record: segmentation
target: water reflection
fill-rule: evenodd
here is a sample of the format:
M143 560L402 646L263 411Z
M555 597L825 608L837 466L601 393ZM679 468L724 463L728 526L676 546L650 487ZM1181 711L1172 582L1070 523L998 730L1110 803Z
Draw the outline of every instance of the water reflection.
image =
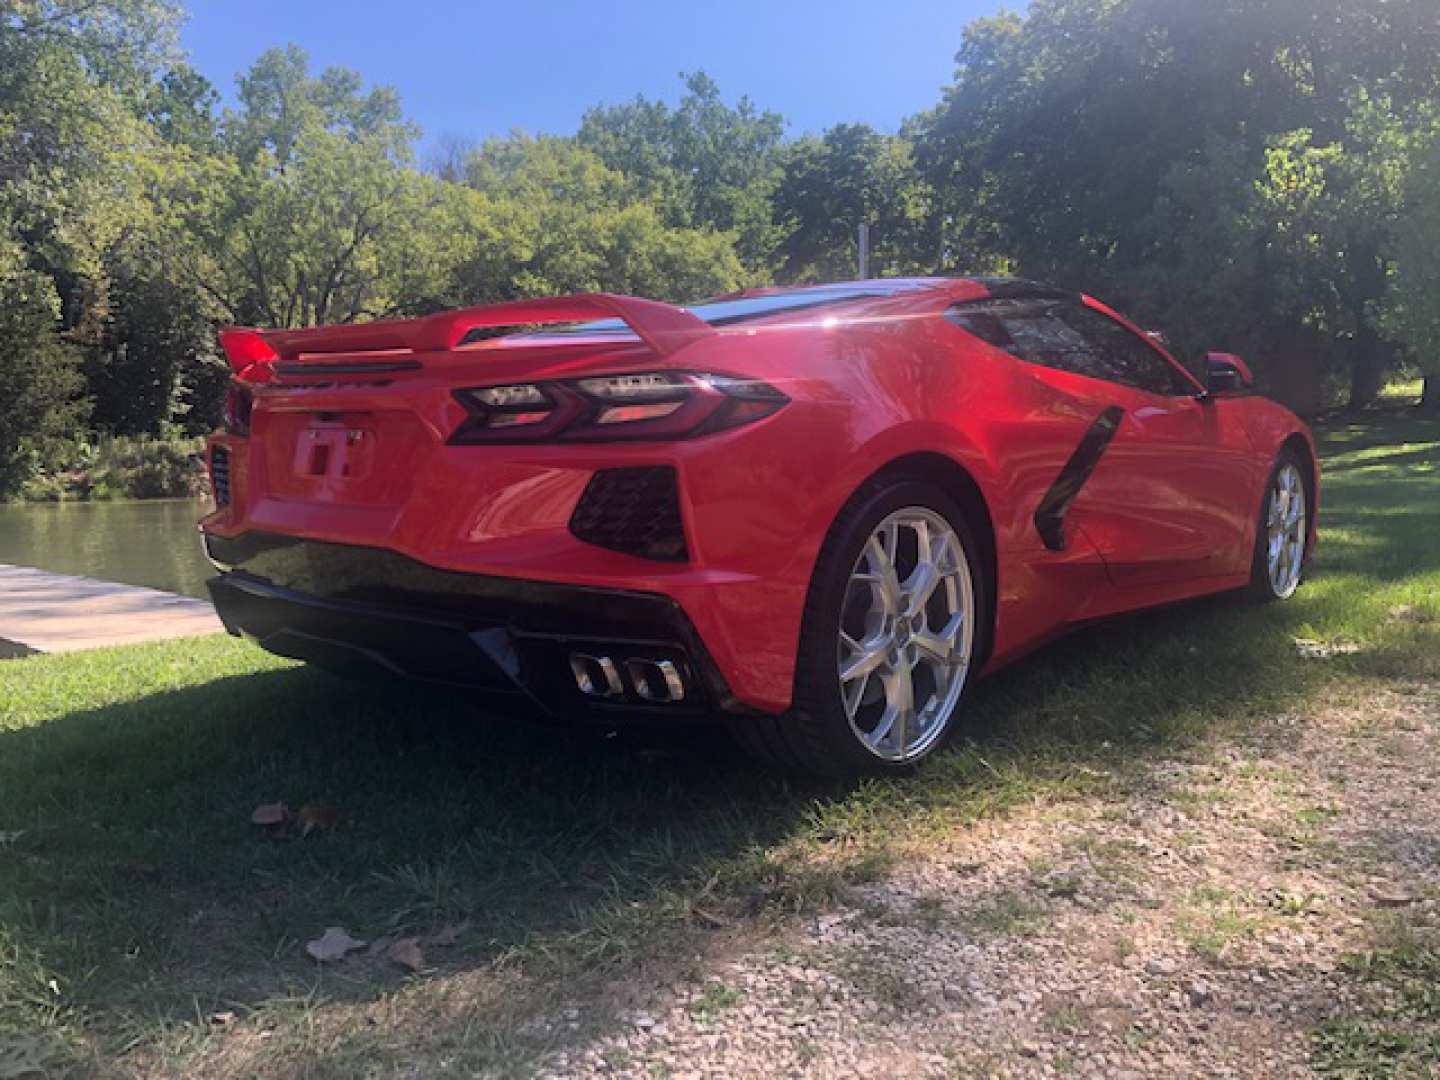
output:
M204 501L190 499L105 502L0 505L0 562L36 567L53 572L88 576L206 598L205 579L215 573L201 551L196 522L209 508Z

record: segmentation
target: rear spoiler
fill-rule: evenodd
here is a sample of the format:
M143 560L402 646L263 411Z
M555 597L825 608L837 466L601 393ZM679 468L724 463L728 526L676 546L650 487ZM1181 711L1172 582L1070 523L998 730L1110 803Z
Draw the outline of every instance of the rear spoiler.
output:
M221 343L234 369L243 380L262 381L270 376L250 369L307 356L374 352L417 353L455 349L472 330L487 328L568 323L619 317L656 356L667 357L715 332L709 324L680 307L644 299L605 293L593 293L504 303L442 312L424 318L326 326L295 330L264 330L227 326L220 330Z

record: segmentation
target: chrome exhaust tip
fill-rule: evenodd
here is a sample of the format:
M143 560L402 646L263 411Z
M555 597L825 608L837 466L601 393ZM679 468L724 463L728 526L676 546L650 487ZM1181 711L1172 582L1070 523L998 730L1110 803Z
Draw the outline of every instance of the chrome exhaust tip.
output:
M607 698L622 696L624 689L619 672L613 660L607 656L600 657L583 653L572 653L569 659L571 670L580 693L590 697Z
M626 672L637 696L648 702L669 704L683 701L686 693L684 681L674 662L666 659L630 658L625 661Z

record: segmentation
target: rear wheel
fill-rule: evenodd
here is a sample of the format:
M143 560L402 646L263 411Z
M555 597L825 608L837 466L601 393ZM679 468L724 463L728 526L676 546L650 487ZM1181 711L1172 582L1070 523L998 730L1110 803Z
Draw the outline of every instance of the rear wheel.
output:
M820 556L808 596L797 664L795 706L785 717L736 719L731 725L743 744L767 757L814 772L886 774L905 771L943 745L955 728L957 711L972 678L975 657L981 653L989 600L973 534L959 507L938 488L923 482L893 478L872 483L852 500L833 527Z
M1287 450L1282 452L1271 472L1259 519L1252 575L1252 592L1264 600L1286 600L1295 594L1301 581L1309 521L1306 486L1299 457Z

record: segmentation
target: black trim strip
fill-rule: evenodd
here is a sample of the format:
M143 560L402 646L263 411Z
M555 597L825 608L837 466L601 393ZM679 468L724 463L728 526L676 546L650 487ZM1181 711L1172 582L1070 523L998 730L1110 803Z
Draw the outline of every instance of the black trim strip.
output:
M275 367L280 376L338 375L365 375L419 370L423 365L417 361L366 361L364 362L332 363L281 363Z
M985 287L990 295L986 299L1000 300L1021 299L1053 299L1078 300L1082 297L1080 293L1021 278L985 276L979 276L970 279Z
M1034 515L1034 523L1046 547L1052 551L1065 551L1064 517L1074 499L1088 480L1116 433L1126 410L1118 406L1111 406L1103 411L1087 431L1056 479L1041 501Z

